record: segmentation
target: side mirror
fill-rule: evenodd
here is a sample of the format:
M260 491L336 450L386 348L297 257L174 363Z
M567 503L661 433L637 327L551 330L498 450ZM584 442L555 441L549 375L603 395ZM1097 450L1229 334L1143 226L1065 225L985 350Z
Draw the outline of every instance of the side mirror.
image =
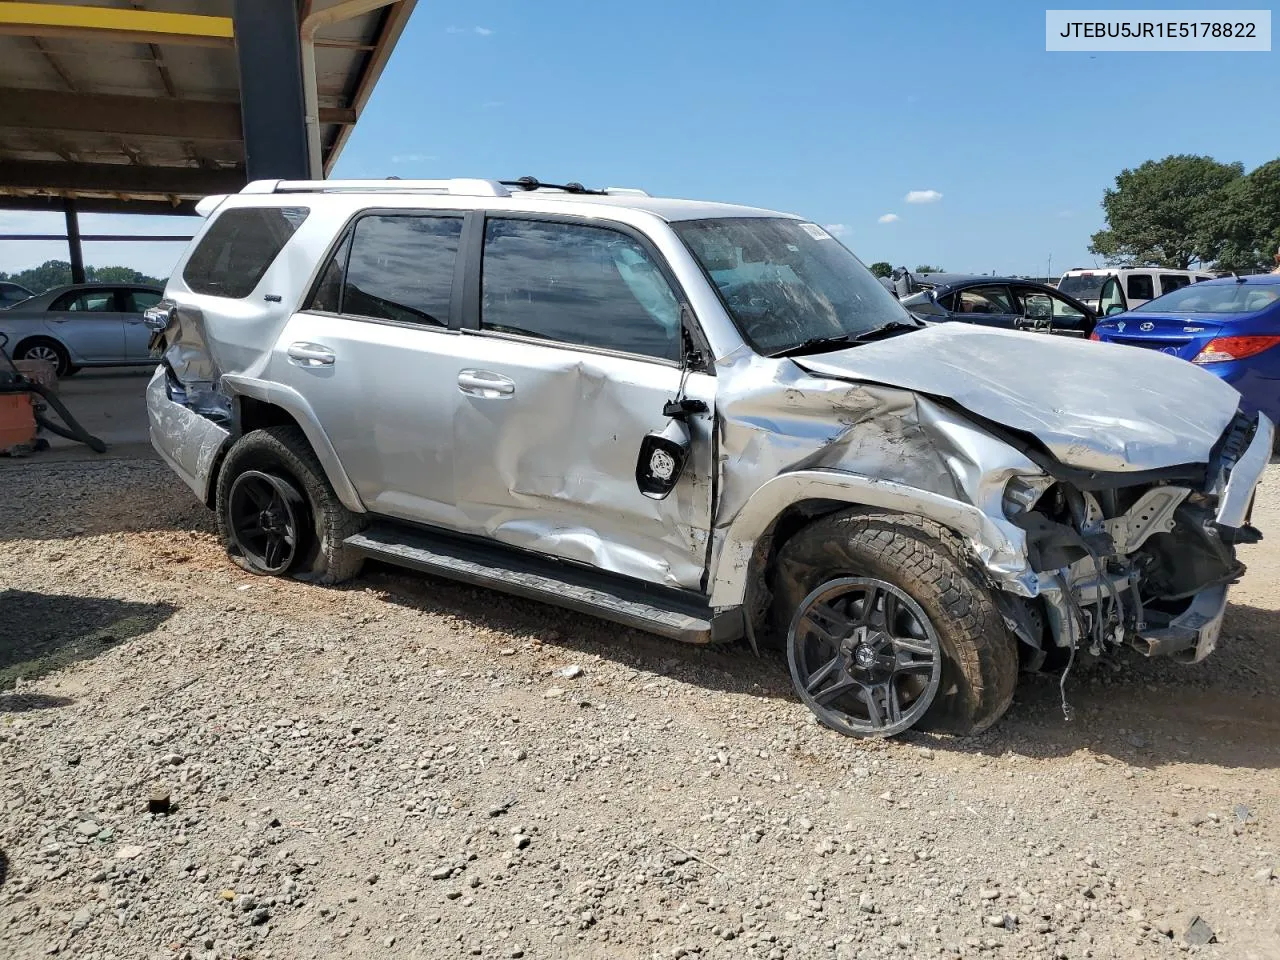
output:
M687 461L691 442L689 426L683 420L671 419L662 431L648 433L642 441L636 468L636 482L641 493L647 497L659 500L664 499L677 484Z
M1124 306L1120 304L1111 304L1106 308L1105 315L1110 316L1126 312Z

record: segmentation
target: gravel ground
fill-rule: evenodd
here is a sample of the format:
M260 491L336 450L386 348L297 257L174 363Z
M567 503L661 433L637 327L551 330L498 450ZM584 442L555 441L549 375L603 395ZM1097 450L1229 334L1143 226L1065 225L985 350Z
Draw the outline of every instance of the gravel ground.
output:
M792 695L783 662L737 650L691 649L541 605L379 568L342 590L250 577L223 560L207 514L158 462L42 464L35 460L0 470L0 956L112 958L494 957L909 958L936 955L1040 957L1280 957L1280 554L1275 541L1244 549L1252 570L1235 592L1221 650L1196 668L1129 658L1068 679L1075 719L1063 720L1056 678L1025 678L1011 712L990 734L969 740L913 735L887 742L855 742L820 728ZM1256 522L1278 533L1280 468L1270 472Z

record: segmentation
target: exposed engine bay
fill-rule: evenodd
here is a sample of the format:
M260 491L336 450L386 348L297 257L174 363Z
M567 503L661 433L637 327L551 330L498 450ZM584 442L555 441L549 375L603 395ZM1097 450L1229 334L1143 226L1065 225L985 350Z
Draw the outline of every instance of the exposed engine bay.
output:
M1197 662L1213 650L1229 586L1244 573L1244 565L1235 558L1235 544L1256 542L1262 535L1247 522L1252 503L1240 504L1232 494L1231 475L1238 466L1252 474L1260 455L1270 452L1271 425L1240 414L1224 434L1210 466L1165 472L1186 474L1140 484L1129 484L1125 475L1095 476L1088 479L1014 478L1005 490L1004 514L1026 533L1028 561L1040 581L1039 600L1005 598L1004 606L1012 628L1025 642L1039 648L1046 633L1060 646L1085 649L1097 657L1109 646L1127 645L1148 656L1169 656L1184 662Z

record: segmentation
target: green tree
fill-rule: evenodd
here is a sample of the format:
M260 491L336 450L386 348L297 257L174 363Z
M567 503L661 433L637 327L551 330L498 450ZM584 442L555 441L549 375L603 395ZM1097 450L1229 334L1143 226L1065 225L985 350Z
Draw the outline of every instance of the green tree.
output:
M0 272L0 280L8 280L19 284L39 294L56 287L70 284L72 280L71 264L67 261L51 260L36 267L10 274ZM97 267L87 266L85 272L87 282L138 283L163 286L163 281L148 276L134 269L120 266Z
M916 266L914 273L941 273L946 271L942 266L935 266L924 264Z
M1135 169L1124 169L1116 178L1114 189L1106 189L1102 203L1108 227L1092 235L1089 251L1113 264L1148 264L1186 270L1194 262L1210 263L1219 252L1212 241L1211 225L1225 198L1227 189L1244 176L1241 163L1223 164L1207 156L1173 155L1158 161L1147 161Z
M890 263L882 261L871 263L869 268L871 273L875 276L881 278L891 277L893 269Z
M1215 248L1218 269L1247 271L1271 268L1275 254L1280 245L1280 158L1264 164L1226 188L1222 202L1209 219L1205 229L1205 246Z

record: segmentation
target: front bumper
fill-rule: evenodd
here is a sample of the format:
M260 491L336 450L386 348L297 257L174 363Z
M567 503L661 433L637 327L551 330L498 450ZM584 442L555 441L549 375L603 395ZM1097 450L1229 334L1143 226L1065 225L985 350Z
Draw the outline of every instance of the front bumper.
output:
M159 366L148 384L146 396L151 444L160 456L203 502L210 503L210 486L214 469L230 438L230 432L215 422L170 399L167 388L165 367Z

